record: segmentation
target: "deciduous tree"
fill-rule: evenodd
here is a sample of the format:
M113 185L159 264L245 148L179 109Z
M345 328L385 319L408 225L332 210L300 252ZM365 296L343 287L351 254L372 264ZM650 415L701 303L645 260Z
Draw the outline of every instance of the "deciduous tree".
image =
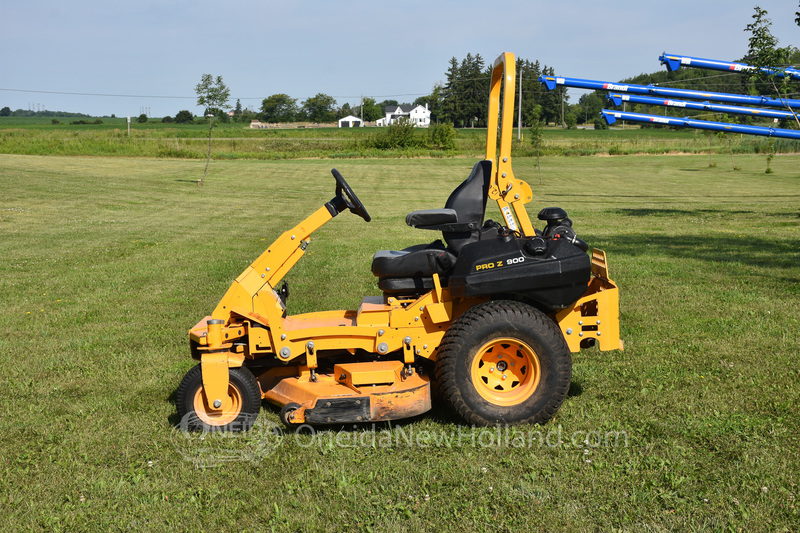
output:
M384 111L375 100L374 98L368 97L363 97L361 105L356 111L360 117L363 112L363 120L366 122L371 122L379 119L384 116Z
M335 112L336 100L332 97L323 93L318 94L305 100L303 103L302 108L306 116L309 121L319 123L332 122L335 118Z
M194 118L193 114L188 110L180 110L175 116L175 123L189 123L193 122Z
M292 122L296 120L299 110L297 104L297 100L283 93L274 94L266 98L262 101L261 112L261 119L267 122L271 123Z
M209 118L209 140L207 156L207 160L202 178L198 180L198 184L202 185L206 176L210 160L211 144L211 136L212 132L218 112L222 112L227 105L230 95L230 91L223 81L221 76L214 77L210 74L203 74L200 83L196 85L195 90L197 97L197 105L206 108L207 113L211 115Z
M783 99L788 91L790 77L785 75L784 65L788 64L792 55L798 51L792 46L778 47L778 39L772 35L770 28L772 24L767 16L769 12L755 5L755 12L752 16L752 22L745 27L745 31L750 33L748 53L745 59L755 68L751 72L750 79L754 81L766 81L779 98ZM786 107L794 114L796 123L800 126L800 121L795 111L787 103Z

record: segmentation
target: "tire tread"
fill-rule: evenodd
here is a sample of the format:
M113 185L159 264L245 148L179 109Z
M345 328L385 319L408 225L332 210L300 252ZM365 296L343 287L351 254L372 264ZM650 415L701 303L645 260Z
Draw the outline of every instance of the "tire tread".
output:
M569 349L558 326L549 318L540 311L522 302L502 300L485 303L468 310L453 323L446 333L439 347L435 373L435 377L439 385L441 396L460 417L473 425L486 426L500 422L537 424L543 424L552 418L565 399L571 382L572 363ZM471 393L464 388L472 388L472 383L462 383L458 376L457 365L464 365L463 359L469 350L470 337L482 328L493 325L497 326L510 325L515 328L533 328L541 338L541 342L552 348L555 354L555 370L559 378L552 393L543 407L535 412L510 420L502 420L494 419L472 408L465 399L465 394Z

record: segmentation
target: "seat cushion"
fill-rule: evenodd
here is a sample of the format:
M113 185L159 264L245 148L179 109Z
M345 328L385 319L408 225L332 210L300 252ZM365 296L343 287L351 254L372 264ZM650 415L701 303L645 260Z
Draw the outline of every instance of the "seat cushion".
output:
M384 293L399 296L417 296L434 289L433 277L411 277L409 278L383 278L378 281L378 286Z
M407 215L406 220L407 225L414 227L421 226L436 226L446 224L458 223L458 217L457 212L453 209L429 209L423 210L415 211Z
M417 245L398 251L382 250L375 253L372 264L372 273L379 278L397 278L430 277L434 274L446 274L451 270L456 258L453 254L447 251L441 241L435 241L434 243Z

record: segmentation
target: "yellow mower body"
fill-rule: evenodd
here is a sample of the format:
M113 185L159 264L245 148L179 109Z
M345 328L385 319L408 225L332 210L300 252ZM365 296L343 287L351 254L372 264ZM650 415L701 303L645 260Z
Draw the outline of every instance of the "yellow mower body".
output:
M358 309L287 315L280 283L305 252L314 232L346 208L369 219L361 204L335 169L337 196L272 243L232 284L210 315L203 318L189 332L192 356L200 361L199 368L189 372L178 390L178 411L194 428L247 429L256 415L262 398L282 408L281 419L289 426L393 420L421 414L432 408L431 381L441 377L459 414L462 396L467 406L483 401L493 410L465 420L475 423L546 421L552 413L541 417L503 415L534 399L548 378L548 362L536 340L506 329L479 342L461 364L453 347L462 342L453 328L460 317L483 305L486 316L511 316L521 311L529 322L543 315L571 353L596 342L601 350L623 349L619 334L617 285L610 279L604 252L594 249L591 255L591 276L584 294L569 305L544 313L526 308L524 303L492 304L499 297L494 294L467 295L453 286L434 264L426 282L432 287L412 294L391 293L364 297ZM514 176L511 164L511 145L514 103L515 67L513 54L505 53L494 62L490 91L486 158L491 166L487 196L496 201L504 217L497 239L518 241L529 251L531 239L543 237L533 226L524 205L534 198L529 184ZM478 263L470 272L500 270L508 266L500 259ZM436 363L447 335L449 361ZM451 377L449 368L468 368L469 377ZM534 260L520 251L520 258L506 261ZM564 397L549 403L552 412ZM500 124L499 148L495 134ZM562 236L549 237L553 243Z

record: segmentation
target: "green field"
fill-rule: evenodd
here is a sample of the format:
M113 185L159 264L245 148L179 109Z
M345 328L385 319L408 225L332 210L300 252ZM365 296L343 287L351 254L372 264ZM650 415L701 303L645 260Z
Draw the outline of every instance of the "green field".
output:
M0 117L0 153L26 155L110 156L193 159L206 157L208 146L208 124L163 124L155 120L142 124L132 123L129 136L124 118L103 118L103 124L72 125L70 119L61 119L58 125L50 124L50 119L33 117ZM309 159L341 159L431 157L436 158L463 156L478 158L485 152L486 129L468 128L457 130L454 148L447 150L416 147L389 149L375 149L372 138L385 132L385 128L352 128L252 129L240 123L226 123L214 127L211 157L217 160L247 159L266 160ZM771 151L784 154L800 153L800 141L739 135L707 134L692 129L642 128L629 126L610 130L566 130L554 127L544 129L540 148L534 147L530 130L522 130L522 141L514 137L514 157L545 155L580 156L594 155L673 154L711 154L712 158L730 164L730 154L765 154ZM424 139L427 130L421 129L414 133Z
M266 161L213 161L204 187L195 185L204 165L202 160L0 155L0 287L3 304L0 322L0 507L5 530L92 531L140 530L411 531L796 531L800 522L800 305L800 175L797 155L777 155L767 176L764 155L736 155L736 172L723 152L712 169L707 155L543 158L541 186L535 158L516 157L514 171L534 188L533 216L540 207L559 205L568 211L580 238L608 252L611 275L620 286L623 352L584 351L575 355L571 395L547 426L480 431L465 427L441 408L401 425L338 428L303 436L271 434L279 415L267 405L251 435L186 437L176 431L175 390L191 366L186 331L211 310L232 280L277 236L333 196L332 165L341 171L374 217L370 225L346 212L315 233L307 255L287 277L292 286L289 312L356 307L362 295L379 294L370 266L372 252L432 240L434 234L404 226L406 212L442 206L451 189L467 176L475 158ZM500 219L495 205L487 216Z

